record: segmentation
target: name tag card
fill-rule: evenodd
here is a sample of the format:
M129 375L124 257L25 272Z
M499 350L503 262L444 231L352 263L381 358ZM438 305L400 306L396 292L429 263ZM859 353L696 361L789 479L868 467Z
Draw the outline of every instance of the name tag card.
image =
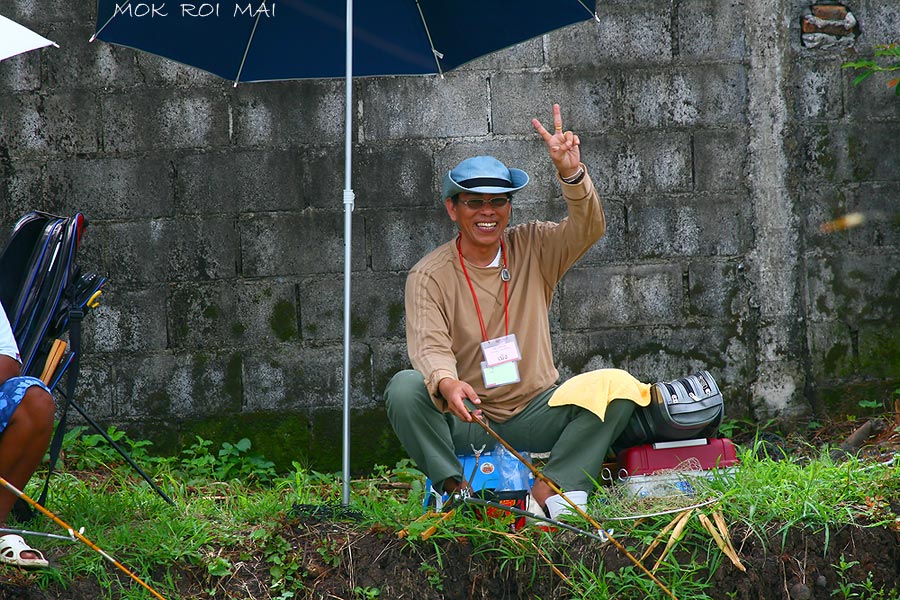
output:
M486 362L482 362L481 365L485 387L489 389L508 384L520 382L520 378L517 366L517 362L508 362L493 366L489 366Z
M520 350L518 346L515 334L505 336L486 341L481 343L485 363L490 367L496 366L502 364L521 360Z

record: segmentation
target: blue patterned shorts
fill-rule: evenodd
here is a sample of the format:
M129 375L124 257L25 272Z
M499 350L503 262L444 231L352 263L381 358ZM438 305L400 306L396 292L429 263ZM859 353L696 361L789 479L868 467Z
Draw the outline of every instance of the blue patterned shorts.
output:
M20 376L11 378L4 382L0 387L0 432L5 430L14 412L18 407L29 387L36 386L40 387L49 393L50 391L44 383L38 378L26 376Z

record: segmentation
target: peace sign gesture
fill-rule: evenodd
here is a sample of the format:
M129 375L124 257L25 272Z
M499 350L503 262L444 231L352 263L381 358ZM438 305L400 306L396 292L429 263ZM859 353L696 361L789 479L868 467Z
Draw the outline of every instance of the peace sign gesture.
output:
M574 175L580 167L580 138L571 131L563 131L561 114L559 105L554 103L553 108L554 133L552 134L545 129L538 119L532 119L533 126L546 143L552 160L560 176L564 178Z

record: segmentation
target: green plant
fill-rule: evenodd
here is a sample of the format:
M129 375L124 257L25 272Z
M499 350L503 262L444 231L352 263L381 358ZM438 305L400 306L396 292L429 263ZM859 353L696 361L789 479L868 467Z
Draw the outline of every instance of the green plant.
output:
M895 589L887 590L880 588L876 589L872 579L872 573L868 572L865 581L853 581L854 576L850 572L853 567L859 566L859 561L847 561L844 555L842 554L837 565L832 565L836 570L838 588L832 591L832 596L844 600L856 599L861 600L896 600L900 591Z
M333 539L327 539L323 541L322 545L317 548L317 552L322 558L325 563L333 567L339 566L341 562L341 555L342 549L339 543Z
M367 600L371 600L380 596L380 589L373 587L366 587L356 586L353 591L356 596L362 599Z
M429 585L438 591L443 591L443 586L444 576L441 570L427 562L423 562L419 569L421 571L426 575Z
M276 475L273 463L261 457L249 454L251 443L249 439L243 438L235 444L224 442L216 455L211 452L212 441L196 436L196 442L182 452L182 471L189 480L215 479L220 480L243 479L251 479L263 482L270 482Z
M841 67L857 70L861 72L853 79L853 84L857 85L874 74L881 72L888 72L900 70L900 44L896 43L876 45L874 55L876 59L887 57L894 60L886 65L881 65L874 59L845 62ZM895 95L900 96L900 77L890 79L887 83L888 86L894 88Z

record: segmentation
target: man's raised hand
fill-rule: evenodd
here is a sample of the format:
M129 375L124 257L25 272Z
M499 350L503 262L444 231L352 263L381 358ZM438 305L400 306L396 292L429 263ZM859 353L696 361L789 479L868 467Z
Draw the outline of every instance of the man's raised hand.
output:
M532 123L535 129L545 142L547 146L552 160L558 172L563 178L570 177L577 172L581 164L580 153L580 138L571 131L563 131L560 108L558 104L553 104L553 111L554 133L550 133L536 118L532 119Z

